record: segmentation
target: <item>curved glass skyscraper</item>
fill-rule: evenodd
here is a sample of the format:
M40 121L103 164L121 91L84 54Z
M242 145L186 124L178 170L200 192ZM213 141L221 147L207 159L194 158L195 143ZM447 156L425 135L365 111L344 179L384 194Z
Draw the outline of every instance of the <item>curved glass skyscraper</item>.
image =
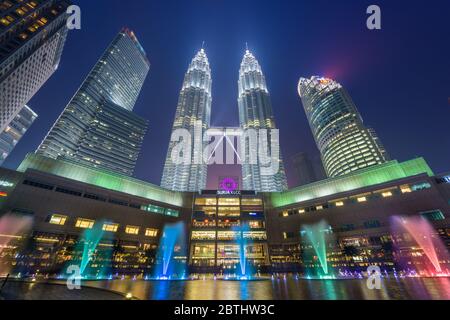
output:
M249 50L247 49L240 66L238 85L238 100L240 125L243 130L255 129L261 135L261 129L266 129L268 132L268 154L279 150L279 144L275 146L278 150L272 150L270 143L271 130L276 129L269 92L267 88L266 81L260 65L257 60ZM287 189L287 183L283 164L280 152L278 157L279 167L278 172L272 175L262 175L260 158L257 164L251 162L252 155L258 154L258 149L262 145L258 144L245 143L245 159L243 159L242 169L243 189L248 190L253 190L261 192L278 192Z
M321 155L324 166L329 177L341 176L360 169L386 162L388 156L373 129L365 128L362 118L350 96L344 88L337 82L331 79L314 76L309 79L301 78L299 82L298 89L312 132Z
M194 139L191 140L192 145L190 159L182 163L174 162L172 158L172 153L179 142L175 141L170 141L161 183L161 186L167 189L177 191L189 191L194 192L202 190L206 187L207 173L207 164L203 161L202 148L198 147L204 145L202 131L207 130L210 126L212 96L211 91L212 81L211 76L211 72L207 56L203 48L194 57L187 70L179 97L175 118L172 130L173 134L178 129L186 129Z

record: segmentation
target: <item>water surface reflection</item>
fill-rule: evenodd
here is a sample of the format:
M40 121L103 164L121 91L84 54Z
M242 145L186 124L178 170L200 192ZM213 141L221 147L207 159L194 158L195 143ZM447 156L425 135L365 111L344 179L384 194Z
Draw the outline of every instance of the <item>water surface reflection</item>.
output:
M377 300L432 299L436 300L441 299L450 300L450 278L418 278L396 279L383 279L381 290L368 290L365 280L305 280L292 277L285 278L263 281L219 281L209 280L187 281L141 281L137 280L89 281L85 284L94 287L98 287L125 293L131 292L136 297L140 299L163 300L345 300L350 299L355 300Z

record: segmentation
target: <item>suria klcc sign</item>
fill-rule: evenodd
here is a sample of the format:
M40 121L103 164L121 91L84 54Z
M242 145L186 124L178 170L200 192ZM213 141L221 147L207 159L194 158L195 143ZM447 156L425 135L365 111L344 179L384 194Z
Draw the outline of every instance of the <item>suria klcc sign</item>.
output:
M217 191L217 194L220 195L239 195L241 194L239 190L238 189L238 183L235 179L231 178L225 178L221 181L220 185L220 189L222 190Z
M225 178L221 181L220 186L221 191L225 191L230 192L236 191L238 188L238 183L232 178Z

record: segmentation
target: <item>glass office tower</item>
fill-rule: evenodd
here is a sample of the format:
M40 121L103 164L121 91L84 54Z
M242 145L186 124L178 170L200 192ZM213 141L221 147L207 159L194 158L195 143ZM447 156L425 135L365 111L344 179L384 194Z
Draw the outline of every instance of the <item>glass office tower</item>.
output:
M186 129L191 135L191 151L190 160L182 163L174 162L172 158L172 153L178 142L170 142L165 163L161 184L161 186L167 189L177 191L189 191L194 192L202 190L206 187L207 175L207 164L203 161L203 157L196 146L205 146L203 139L202 133L210 127L211 109L211 104L212 100L211 91L212 81L211 76L211 72L207 56L202 48L193 59L186 73L179 97L175 118L172 130L174 132L179 129ZM197 140L193 141L196 135Z
M309 79L301 78L299 84L298 89L312 132L321 155L324 166L329 177L341 176L357 170L386 162L387 153L373 130L365 127L361 116L347 91L338 83L331 79L314 76Z
M56 70L59 64L67 33L66 21L68 17L66 11L71 1L57 0L9 0L0 2L0 132L3 132L23 107L35 94Z
M17 144L31 126L38 116L32 109L25 105L11 122L7 126L4 131L0 135L0 166L13 150Z
M240 125L243 130L252 129L258 130L263 129L267 129L269 133L268 141L271 141L270 134L270 130L276 129L272 108L270 96L261 67L257 60L249 50L247 50L242 61L239 73L239 79L238 83L239 91L239 95L238 100ZM244 160L242 166L242 170L243 186L244 190L253 190L261 192L279 192L287 189L287 184L281 152L279 154L279 169L277 173L272 175L261 175L261 158L256 165L250 161L251 156L258 153L257 147L246 142ZM272 152L269 142L267 155ZM279 152L279 145L277 145L278 150Z
M54 159L60 158L132 176L148 124L146 120L136 115L132 111L150 67L146 54L133 32L124 28L114 39L64 110L36 152Z

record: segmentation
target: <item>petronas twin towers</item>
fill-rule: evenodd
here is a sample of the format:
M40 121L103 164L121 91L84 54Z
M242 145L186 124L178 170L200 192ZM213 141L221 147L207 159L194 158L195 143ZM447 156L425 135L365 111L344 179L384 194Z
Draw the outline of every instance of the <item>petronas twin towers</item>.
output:
M207 144L203 139L202 132L210 128L211 109L212 97L211 93L212 81L210 65L205 50L201 49L194 57L186 73L180 94L164 169L161 186L171 190L196 192L205 189L207 180L207 161L198 161L203 158L203 151ZM242 169L243 189L261 192L278 192L287 189L287 184L284 168L279 150L278 137L271 104L270 96L262 70L257 60L250 51L246 50L239 72L238 90L239 121L242 132L250 131L259 133L258 143L243 143L244 154L241 159ZM263 149L264 153L275 155L276 170L269 174L264 174L260 162L251 161L251 158L261 155L261 138L264 134L268 143ZM180 151L178 147L180 142L176 133L182 130L188 132L193 139L185 142L189 147L183 156L185 161L179 162L174 161L174 154Z
M172 132L182 129L188 130L193 137L196 130L196 124L201 123L201 129L206 131L210 126L212 96L211 91L212 84L211 71L205 51L202 48L193 59L185 75L183 85L180 93L174 122ZM174 163L172 155L177 144L177 141L170 141L169 147L164 168L161 186L167 189L177 191L199 191L205 188L207 180L207 164L202 161L195 161L200 156L194 152L190 152L190 156L182 163ZM185 143L191 143L190 140Z

